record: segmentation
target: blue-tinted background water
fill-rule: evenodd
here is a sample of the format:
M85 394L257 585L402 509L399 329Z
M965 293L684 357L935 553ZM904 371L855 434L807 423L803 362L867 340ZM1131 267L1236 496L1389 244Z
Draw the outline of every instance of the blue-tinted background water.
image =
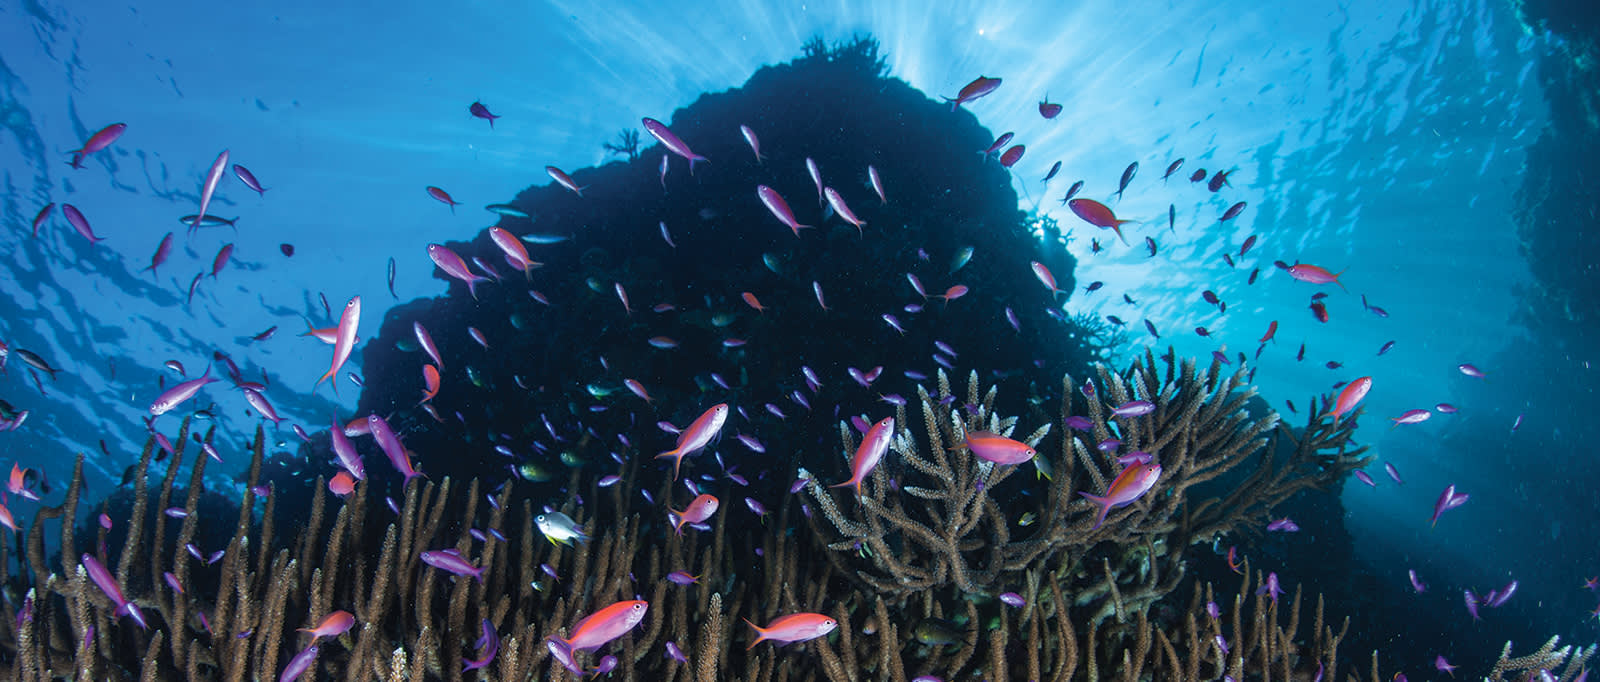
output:
M479 208L546 181L543 165L577 169L607 160L599 144L646 115L663 119L701 94L739 86L757 67L793 58L806 38L871 34L883 43L891 74L932 95L950 95L979 74L1005 78L998 92L967 107L993 132L1016 131L1030 151L1014 170L1024 205L1056 217L1080 266L1069 308L1127 318L1135 344L1152 342L1138 322L1148 318L1183 355L1252 351L1271 320L1282 326L1256 365L1259 392L1280 410L1358 375L1375 377L1359 438L1408 479L1398 488L1373 467L1379 486L1346 485L1347 523L1375 590L1406 599L1406 568L1416 568L1435 588L1416 600L1426 621L1466 622L1461 590L1487 591L1519 578L1519 610L1474 626L1485 643L1528 632L1592 637L1593 595L1580 587L1596 566L1592 465L1586 464L1592 347L1546 344L1519 319L1519 292L1534 288L1513 223L1525 152L1549 122L1535 64L1559 52L1561 39L1524 28L1504 2L1309 3L1193 2L970 3L931 13L912 2L705 5L684 2L599 10L586 3L388 3L380 9L335 3L57 3L13 0L0 6L0 170L4 170L0 341L41 354L64 371L42 394L13 357L0 396L32 414L22 430L1 434L6 457L65 479L75 452L90 452L91 491L111 487L147 438L141 421L168 358L199 367L218 348L271 381L276 408L292 422L320 429L336 405L349 414L358 391L341 377L341 399L310 387L326 367L326 349L300 337L306 315L326 325L319 293L334 305L360 294L371 334L387 305L386 261L395 258L400 300L443 293L423 245L474 236L493 221ZM1317 263L1339 272L1350 293L1329 288L1330 323L1317 324L1305 306L1310 287L1267 265L1254 287L1222 260L1255 234L1260 258ZM1087 179L1086 196L1108 200L1124 167L1137 159L1142 169L1117 212L1149 222L1118 247L1057 204L1072 179ZM185 240L178 216L195 213L204 171L223 148L269 188L260 198L229 175L209 212L240 221ZM1231 198L1163 190L1160 172L1175 157L1187 158L1173 185L1195 168L1236 169L1231 182L1250 207L1237 221L1215 222ZM92 246L57 216L32 240L28 221L45 202L76 204L106 241ZM73 172L65 153L109 122L127 122L127 135ZM256 423L237 392L215 391L222 428L239 442ZM226 242L237 244L233 261L185 302L189 281ZM1461 412L1388 431L1386 417L1444 401ZM1425 521L1445 484L1473 496L1430 531ZM167 231L178 244L157 277L141 270ZM464 203L452 213L423 193L436 184ZM466 112L479 99L501 117L492 129ZM1036 102L1046 96L1066 107L1054 122L1040 118ZM1199 297L1208 288L1230 303L1221 317ZM1153 259L1137 241L1146 233L1162 241ZM1361 293L1390 314L1382 319L1358 305ZM1463 361L1486 369L1487 380L1462 376ZM1167 204L1176 200L1176 234L1166 232ZM1056 159L1064 171L1047 186L1039 181ZM257 344L249 337L275 325L277 336ZM1099 279L1105 290L1085 295L1080 285ZM1112 248L1091 254L1090 236Z

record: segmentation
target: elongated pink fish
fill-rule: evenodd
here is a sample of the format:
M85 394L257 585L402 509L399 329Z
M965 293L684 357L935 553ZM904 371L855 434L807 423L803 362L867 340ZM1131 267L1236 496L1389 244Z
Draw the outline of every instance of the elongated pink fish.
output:
M355 623L355 617L347 611L339 610L329 614L313 628L301 628L296 631L310 633L314 639L325 637L337 637L350 629Z
M764 629L747 620L744 621L757 632L758 636L746 649L751 649L761 642L769 640L782 643L800 642L818 638L826 635L837 627L837 621L825 615L816 613L797 613L782 616L774 620Z
M419 322L414 322L413 327L414 333L420 345L428 354L433 360L436 366L443 367L442 359L439 352L426 328Z
M69 223L73 226L78 233L86 238L92 243L97 243L104 240L94 234L90 225L85 216L74 206L70 204L62 204L62 210Z
M259 412L262 416L271 421L276 425L282 420L268 400L260 392L246 387L243 391L249 404Z
M756 134L751 128L746 125L741 125L740 128L742 134L749 145L757 159L758 163L764 163L764 157L760 151L760 143Z
M887 202L881 178L875 166L869 165L868 169L869 181L875 192L879 196L881 204L886 204Z
M463 282L467 285L472 296L476 301L475 284L484 281L488 281L488 278L476 274L470 271L464 261L452 250L440 244L429 244L427 248L428 254L435 264L447 274Z
M980 76L962 88L956 98L942 98L952 104L952 113L961 105L983 97L991 93L1002 84L1002 78L989 78Z
M1079 494L1099 506L1094 529L1098 529L1103 523L1109 511L1113 508L1130 504L1152 488L1162 472L1161 466L1153 461L1126 467L1110 485L1104 496L1096 496L1084 491Z
M578 186L574 180L564 171L554 166L546 166L545 170L549 176L564 187L574 192L580 197L582 197L582 190L587 188Z
M818 281L813 281L813 288L816 300L824 312L829 311L829 307L826 304L822 289Z
M348 301L346 306L342 313L338 327L333 357L330 370L320 378L313 387L314 391L322 382L335 377L352 352L360 319L361 307L361 300L359 294ZM337 396L337 379L332 384Z
M667 154L663 154L659 166L659 176L661 185L664 191L666 190L665 179L669 170L669 159L671 157Z
M539 265L531 260L522 241L503 228L491 227L489 231L492 241L502 250L508 261L525 273L525 278L531 279L531 269Z
M819 205L825 202L824 193L824 187L818 164L812 158L808 157L804 161L811 179L812 178L817 189Z
M1333 273L1323 267L1307 264L1297 264L1287 269L1289 273L1294 279L1304 282L1315 284L1335 283L1344 288L1339 278L1344 272Z
M799 238L799 230L811 228L813 226L798 223L786 201L777 191L765 185L758 185L757 192L758 196L771 213L792 230L795 236Z
M168 259L172 245L173 233L169 232L162 239L156 251L152 256L150 266L144 269L151 271L153 275L156 275L156 269Z
M662 123L646 116L641 122L648 132L670 151L688 160L690 172L693 176L694 164L699 161L710 162L706 157L696 154L689 146Z
M263 196L266 190L252 173L245 167L239 164L233 164L232 168L236 176L248 187L253 190L258 192L258 196Z
M858 236L864 234L861 229L867 222L860 220L850 209L841 195L833 187L825 187L824 194L828 203L840 217L858 228Z
M880 462L887 451L894 434L895 422L893 417L888 417L873 425L864 436L851 461L852 477L848 480L828 487L853 487L858 497L862 494L861 487L863 483Z
M1031 265L1032 270L1038 280L1050 290L1053 296L1059 295L1065 292L1058 288L1056 280L1051 272L1046 266L1039 262L1033 261Z
M648 602L641 600L617 602L581 619L570 629L568 638L551 635L550 642L559 644L569 657L571 652L596 649L625 634L641 622L649 606Z
M423 476L414 469L404 447L392 429L382 417L376 414L372 414L367 417L368 428L381 449L390 460L395 469L404 476L403 484L414 478Z
M729 406L725 403L719 403L708 409L679 434L674 448L659 454L655 458L674 458L674 473L673 480L677 479L683 458L703 448L719 435L729 413Z
M330 434L332 448L342 468L358 480L364 480L364 465L358 451L346 433L346 429L338 424L336 413L333 418Z
M209 170L204 181L199 209L190 226L190 234L199 229L201 221L205 216L210 203L228 165L229 151L225 149L219 155Z
M234 249L234 245L230 243L222 246L214 258L211 275L215 279L222 269L228 262Z
M205 385L220 380L211 378L209 374L211 368L209 364L202 377L180 383L162 393L149 407L149 412L154 416L160 416L192 398Z
M127 127L125 123L116 123L107 126L93 134L79 149L68 152L74 156L69 165L76 170L82 168L82 162L87 155L92 154L105 148L115 142L125 131Z

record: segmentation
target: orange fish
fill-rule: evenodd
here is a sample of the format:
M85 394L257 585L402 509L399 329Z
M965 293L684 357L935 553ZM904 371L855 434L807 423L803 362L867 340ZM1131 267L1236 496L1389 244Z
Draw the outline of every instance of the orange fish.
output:
M1341 390L1337 397L1333 408L1330 412L1334 419L1334 425L1337 425L1338 418L1343 414L1349 412L1355 408L1367 394L1370 390L1372 385L1372 379L1369 375L1352 381Z
M1275 320L1270 323L1265 335L1257 342L1263 344L1274 338L1279 323Z
M849 486L854 488L859 498L861 494L861 485L872 472L887 452L895 430L895 421L893 417L888 417L873 425L864 436L851 462L852 476L849 480L829 487L838 487Z
M971 431L966 433L965 446L978 458L991 462L1004 465L1019 464L1029 460L1036 455L1036 451L1024 443L988 431Z
M674 475L672 479L677 480L682 458L703 448L719 435L730 409L726 403L720 403L708 409L686 428L680 432L674 448L659 454L655 458L674 458Z
M596 649L626 633L641 622L649 606L648 602L641 600L630 600L615 603L582 619L574 625L568 638L552 637L552 641L557 642L569 652L574 651Z
M1104 496L1096 496L1084 491L1079 494L1099 506L1094 529L1098 529L1103 523L1109 511L1113 508L1130 504L1152 488L1162 472L1162 466L1152 461L1127 467L1113 480Z
M755 295L750 292L743 292L741 295L742 299L752 308L758 312L763 314L766 309L759 301Z
M353 492L355 484L355 479L346 471L339 471L327 484L330 491L339 497L346 498Z
M425 382L424 397L419 403L419 405L431 401L437 394L439 390L441 379L438 369L433 365L424 365L423 374Z
M1110 208L1099 202L1092 199L1082 198L1075 198L1068 202L1071 209L1077 216L1094 226L1113 230L1124 244L1128 244L1120 229L1121 224L1138 222L1131 220L1118 220Z
M783 643L806 641L826 635L837 627L837 621L823 614L813 613L798 613L782 616L774 620L764 629L747 620L744 621L758 633L758 637L748 646L747 650L754 648L759 642L770 640Z
M302 628L296 631L311 633L315 639L327 636L332 637L340 635L347 631L354 625L355 619L353 615L340 609L328 615L314 628Z

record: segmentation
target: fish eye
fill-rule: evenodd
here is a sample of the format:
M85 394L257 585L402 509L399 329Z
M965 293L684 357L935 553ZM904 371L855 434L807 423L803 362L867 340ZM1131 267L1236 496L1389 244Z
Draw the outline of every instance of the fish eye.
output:
M644 605L642 604L635 604L632 608L637 611L642 610L644 609Z
M536 516L535 520L536 524L540 524L545 523L546 519L545 515L540 515Z

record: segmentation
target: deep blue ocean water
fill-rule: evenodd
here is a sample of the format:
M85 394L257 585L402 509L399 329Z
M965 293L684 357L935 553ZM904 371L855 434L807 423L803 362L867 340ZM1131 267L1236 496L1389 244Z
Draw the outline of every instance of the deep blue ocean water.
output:
M23 428L0 434L2 456L63 481L77 452L89 453L91 491L108 491L146 441L145 412L169 358L199 368L218 349L269 378L285 444L295 442L288 423L319 431L335 408L351 414L359 391L342 376L339 396L311 386L328 365L324 347L299 337L305 316L327 325L319 295L334 307L359 294L373 335L389 304L386 265L394 257L399 301L444 294L423 245L472 238L493 222L480 208L547 181L545 164L573 170L608 160L599 144L646 116L664 119L702 94L737 87L759 67L793 58L806 38L871 34L881 42L891 74L932 96L951 95L979 74L1005 79L996 93L966 106L992 132L1015 131L1030 151L1014 169L1022 209L1043 211L1070 232L1047 235L1079 259L1068 311L1116 315L1132 323L1121 363L1152 342L1138 321L1149 319L1181 355L1252 352L1271 321L1282 326L1255 366L1258 391L1280 411L1358 375L1375 379L1358 439L1405 475L1404 488L1369 467L1379 486L1345 485L1346 524L1372 592L1343 597L1412 616L1390 639L1407 665L1554 634L1593 641L1595 597L1582 582L1598 572L1592 455L1593 346L1547 343L1519 315L1531 278L1514 221L1526 150L1550 122L1535 65L1559 52L1562 39L1523 26L1505 2L1191 3L965 3L934 14L908 2L705 6L679 2L604 9L581 3L390 3L379 9L331 3L60 3L17 0L0 5L1 200L0 342L39 353L62 371L38 387L14 355L0 381L0 398L31 413ZM1085 195L1108 201L1129 161L1142 166L1116 212L1150 222L1131 231L1129 248L1084 224L1056 202L1074 178L1088 179ZM186 239L177 217L196 212L204 172L223 148L269 189L259 197L228 173L208 213L239 220ZM1329 323L1316 323L1306 307L1309 286L1270 266L1272 259L1325 265L1349 288L1328 288ZM1495 589L1515 578L1521 587L1514 607L1469 627L1459 593ZM258 420L235 391L216 391L219 425L234 442L246 439ZM1195 167L1232 168L1233 197L1174 190ZM127 123L126 135L73 171L66 152L113 122ZM1472 497L1430 529L1426 521L1438 492L1451 483ZM104 242L90 245L60 217L61 202L80 207ZM1390 430L1387 417L1442 402L1461 410ZM225 242L237 248L221 275L187 288ZM165 232L177 244L157 276L142 271ZM1406 604L1408 567L1436 588ZM1246 264L1223 263L1252 234L1260 238ZM30 219L50 201L59 209L33 239ZM424 194L430 184L463 202L452 212ZM477 100L501 117L492 128L466 111ZM1046 97L1065 106L1056 120L1041 119L1036 102ZM1249 200L1238 220L1216 223L1233 198ZM1205 289L1231 303L1223 316L1199 299ZM1187 165L1165 184L1163 166L1181 156ZM1153 258L1138 241L1147 234L1162 242ZM1047 185L1039 181L1056 159L1064 170ZM1484 369L1482 380L1458 372L1461 362ZM33 502L9 504L24 521ZM1316 552L1315 537L1288 551ZM1361 294L1389 316L1362 309Z

